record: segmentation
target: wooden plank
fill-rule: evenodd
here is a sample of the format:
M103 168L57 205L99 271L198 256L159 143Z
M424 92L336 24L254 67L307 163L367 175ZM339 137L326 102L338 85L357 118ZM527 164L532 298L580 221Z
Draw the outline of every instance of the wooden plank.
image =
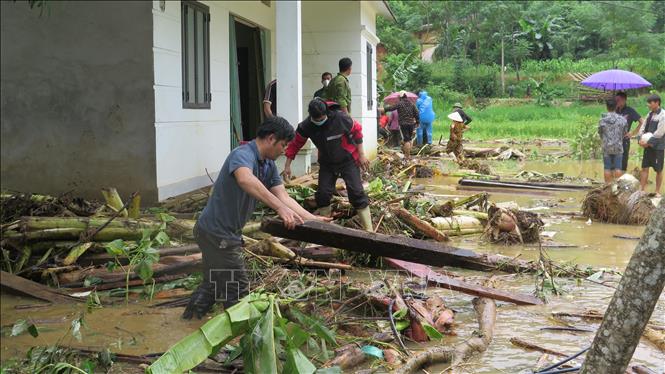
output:
M457 188L458 191L464 191L485 192L492 193L509 194L513 194L537 196L554 196L553 192L548 191L532 190L523 190L507 188L491 188L491 190L485 187L477 186L472 186L458 185Z
M536 183L512 182L489 181L470 179L461 179L458 183L459 185L468 186L491 188L497 187L502 188L525 189L532 190L559 191L564 191L584 189L589 189L593 186L576 186L572 187L569 185L554 186L552 183L547 185Z
M47 301L53 303L62 303L83 302L83 300L76 298L58 291L49 287L27 279L2 271L0 275L0 285L5 289L41 300Z
M490 298L496 300L510 302L519 305L538 305L542 304L542 300L530 295L515 294L489 287L467 283L436 272L428 266L390 258L384 258L384 262L397 269L404 270L410 274L426 280L431 284L455 291L457 291L474 296Z
M482 256L470 250L458 248L439 242L426 241L400 236L393 236L346 228L332 224L315 221L309 221L297 226L292 230L285 228L281 220L269 218L262 221L262 230L275 236L359 252L399 259L407 261L435 266L454 266L477 270L496 270L496 264L487 264Z

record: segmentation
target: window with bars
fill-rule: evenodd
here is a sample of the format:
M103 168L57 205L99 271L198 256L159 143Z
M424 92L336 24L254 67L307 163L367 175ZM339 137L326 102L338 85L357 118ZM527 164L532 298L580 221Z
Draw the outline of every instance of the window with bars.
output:
M373 68L372 70L373 62L373 48L372 44L368 42L366 45L366 63L367 69L366 73L367 83L366 81L367 87L367 110L372 110L374 102L373 99Z
M202 109L209 109L212 98L210 90L210 65L209 42L210 18L209 7L196 1L181 1L182 48L182 96L183 108Z

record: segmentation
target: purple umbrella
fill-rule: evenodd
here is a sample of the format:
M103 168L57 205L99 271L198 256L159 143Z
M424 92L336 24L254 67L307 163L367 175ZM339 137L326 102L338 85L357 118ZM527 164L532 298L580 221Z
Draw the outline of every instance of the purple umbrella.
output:
M651 86L652 84L637 74L629 71L614 69L612 70L606 70L594 74L581 81L581 84L595 89L604 90L617 90L634 89Z

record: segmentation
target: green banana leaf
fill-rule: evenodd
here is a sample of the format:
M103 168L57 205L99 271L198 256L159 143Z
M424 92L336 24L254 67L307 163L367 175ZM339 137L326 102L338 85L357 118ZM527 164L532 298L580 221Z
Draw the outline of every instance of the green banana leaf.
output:
M269 307L256 324L252 330L245 334L241 341L243 348L243 354L244 370L248 373L278 373L278 362L275 337L275 311L274 296L269 296Z
M273 300L266 295L252 293L239 301L239 303L213 318L202 326L195 332L175 344L157 360L146 369L146 374L166 374L187 372L202 362L212 353L235 337L248 331L255 321L261 317L263 312L273 307ZM273 313L266 313L266 315L273 315Z

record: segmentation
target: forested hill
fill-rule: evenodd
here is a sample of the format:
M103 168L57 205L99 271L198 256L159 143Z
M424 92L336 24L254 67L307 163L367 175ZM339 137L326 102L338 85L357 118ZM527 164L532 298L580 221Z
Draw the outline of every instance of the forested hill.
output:
M382 19L378 20L378 33L387 53L383 60L384 73L381 80L386 90L424 88L434 84L466 93L469 88L475 96L484 97L504 95L500 82L501 58L503 50L507 86L514 85L513 90L523 90L525 78L545 79L553 82L570 72L588 73L614 67L637 72L652 82L655 89L663 89L665 83L665 1L436 1L388 0L389 4L395 15L396 22ZM475 71L476 78L467 73L470 84L457 84L446 77L459 74L470 67ZM432 64L425 66L419 61L421 54L427 47L433 48ZM489 87L480 87L483 81ZM487 83L489 76L494 80Z

